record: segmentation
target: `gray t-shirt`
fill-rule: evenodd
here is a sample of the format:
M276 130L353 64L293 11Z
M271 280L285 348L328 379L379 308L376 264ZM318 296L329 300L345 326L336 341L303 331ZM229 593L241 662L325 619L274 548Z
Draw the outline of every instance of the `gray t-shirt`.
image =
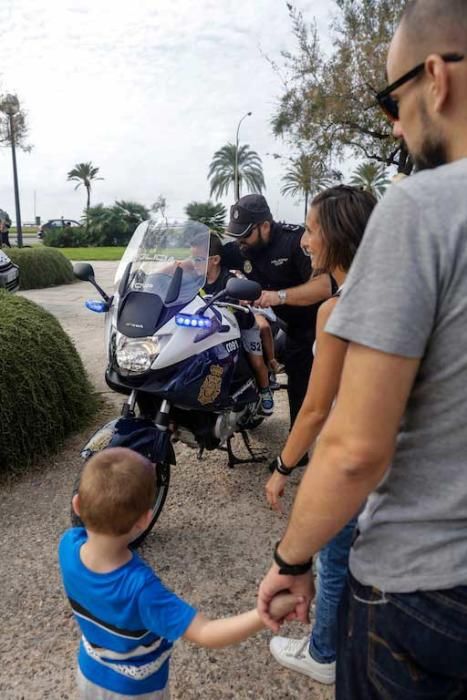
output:
M373 213L363 240L346 281L345 289L326 327L328 332L371 348L409 358L421 358L421 364L400 426L393 463L380 485L369 497L359 521L360 534L351 552L350 569L359 582L390 592L443 589L467 584L467 158L431 171L425 171L391 187Z

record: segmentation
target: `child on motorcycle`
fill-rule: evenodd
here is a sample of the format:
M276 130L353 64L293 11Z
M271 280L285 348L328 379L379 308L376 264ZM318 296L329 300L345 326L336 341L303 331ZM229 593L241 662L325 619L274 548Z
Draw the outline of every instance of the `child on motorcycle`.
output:
M250 365L253 371L259 388L261 400L261 413L267 416L272 415L274 408L274 400L270 386L268 369L264 360L260 329L253 313L248 314L239 312L236 316L240 326L243 346L247 354ZM222 263L223 246L217 234L210 233L207 269L207 277L203 290L206 295L214 295L223 290L229 279L235 276ZM195 269L200 272L204 272L206 261L206 251L204 245L197 245L196 238L192 244L192 259Z
M210 620L166 587L154 572L128 545L138 533L147 527L152 516L152 505L156 496L154 465L141 455L126 448L109 448L97 453L85 464L78 492L73 499L73 507L86 526L71 528L64 533L59 544L59 560L64 588L82 635L78 659L79 700L113 699L129 697L159 700L169 700L168 678L170 658L174 642L181 637L206 648L219 648L240 642L264 628L256 609L232 617ZM304 599L293 595L285 594L274 598L271 615L280 622Z

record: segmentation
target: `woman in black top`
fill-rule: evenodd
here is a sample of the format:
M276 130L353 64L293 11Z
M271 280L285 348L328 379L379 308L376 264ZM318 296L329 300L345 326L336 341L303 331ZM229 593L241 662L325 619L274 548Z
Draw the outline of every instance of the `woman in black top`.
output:
M347 347L346 342L325 332L326 323L335 306L376 201L372 194L353 187L341 185L321 192L313 200L308 215L302 244L312 257L314 270L332 275L339 288L338 292L320 306L317 315L315 357L305 398L284 448L273 463L274 471L266 486L266 496L269 503L275 510L282 511L281 499L289 475L317 438L332 408L339 385ZM318 576L319 580L316 604L316 617L311 636L299 640L277 637L271 639L270 650L278 662L288 668L305 674L322 683L334 683L335 676L337 610L347 574L349 554L356 520L352 520L319 554Z

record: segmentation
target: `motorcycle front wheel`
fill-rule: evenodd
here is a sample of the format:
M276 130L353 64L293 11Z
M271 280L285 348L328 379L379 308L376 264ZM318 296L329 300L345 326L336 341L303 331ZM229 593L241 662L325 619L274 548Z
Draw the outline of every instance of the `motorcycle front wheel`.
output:
M154 526L160 515L164 506L168 493L170 482L170 464L163 462L155 464L156 495L152 509L152 517L148 527L130 542L129 546L133 549L140 546ZM84 523L74 511L71 505L71 523L73 527L84 527ZM82 468L76 480L73 488L72 497L78 492L79 484Z

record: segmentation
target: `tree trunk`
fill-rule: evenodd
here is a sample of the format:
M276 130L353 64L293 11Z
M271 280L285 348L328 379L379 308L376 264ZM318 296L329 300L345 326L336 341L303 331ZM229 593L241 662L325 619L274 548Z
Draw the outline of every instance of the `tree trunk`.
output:
M90 205L90 189L91 189L89 185L86 185L87 193L87 197L86 210L89 211Z
M308 208L308 204L309 192L307 189L305 192L305 202L304 219L304 223L306 220Z

